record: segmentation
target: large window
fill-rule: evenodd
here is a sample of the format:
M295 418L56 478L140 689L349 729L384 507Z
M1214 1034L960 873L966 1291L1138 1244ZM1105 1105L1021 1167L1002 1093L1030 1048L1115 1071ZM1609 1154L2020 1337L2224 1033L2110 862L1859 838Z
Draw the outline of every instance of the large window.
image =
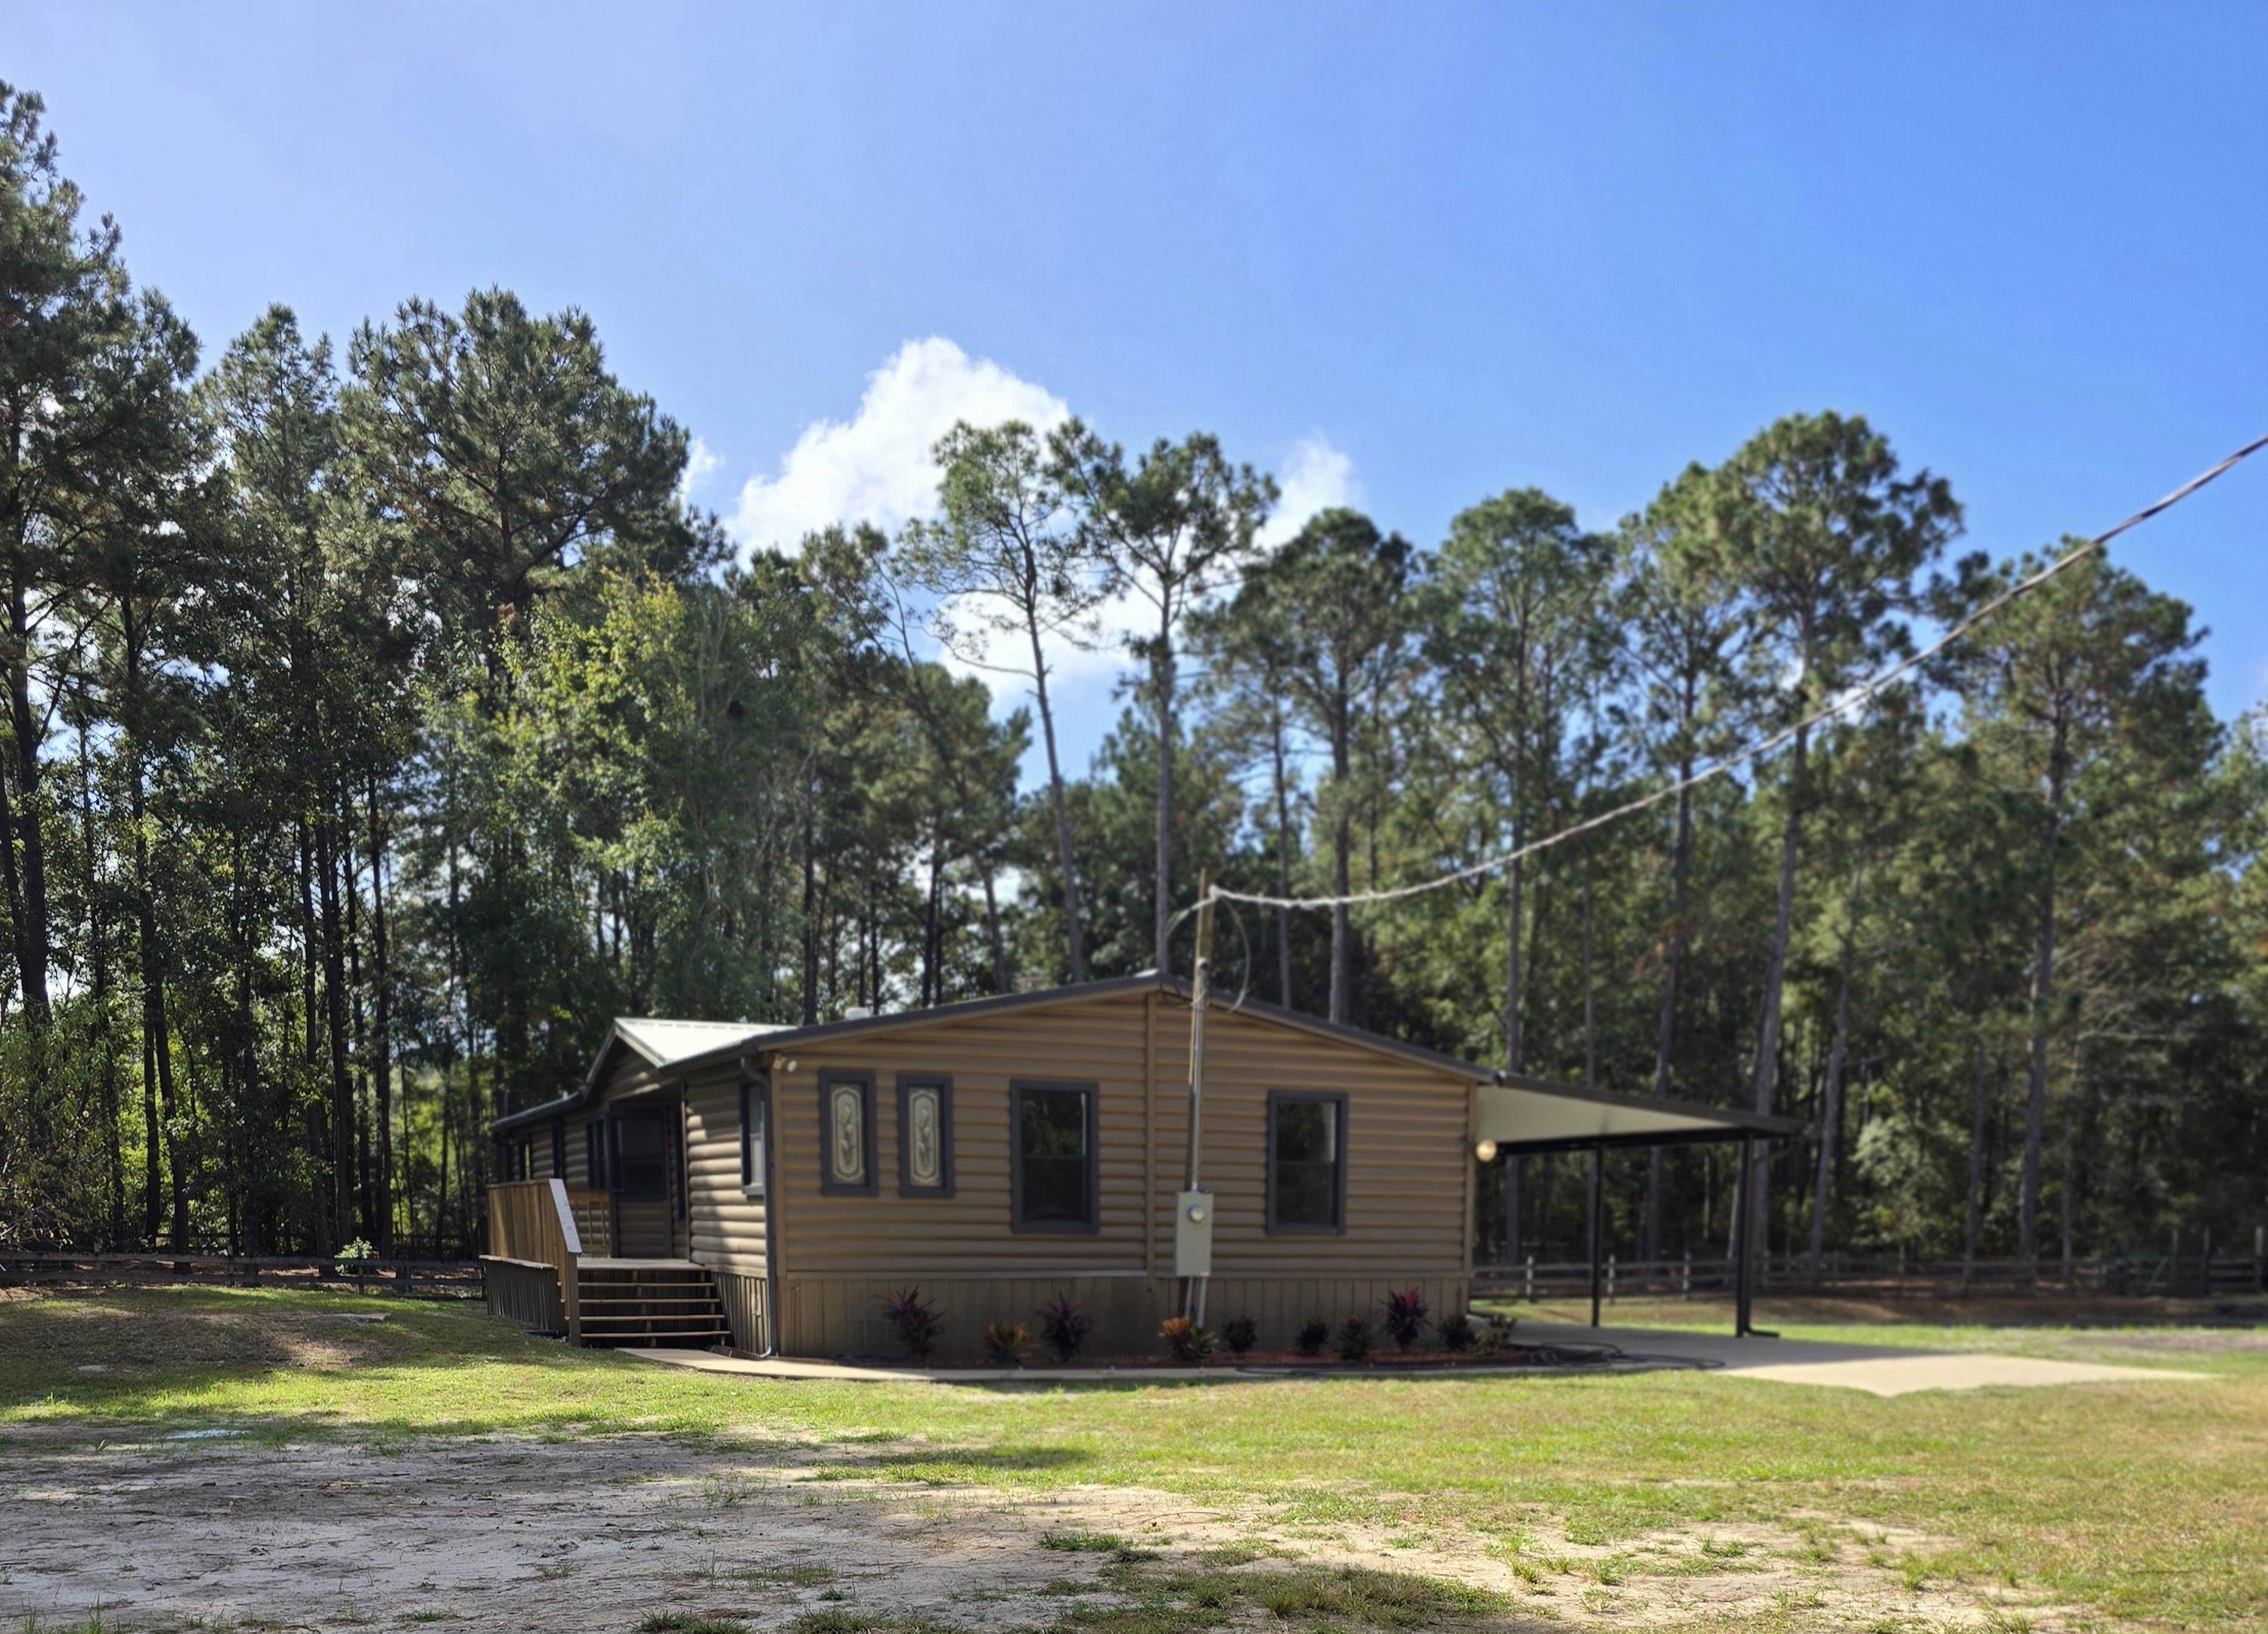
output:
M630 1200L661 1199L666 1192L666 1140L662 1117L650 1111L620 1113L613 1121L614 1147L612 1170L616 1195Z
M1268 1174L1268 1230L1273 1233L1335 1234L1344 1230L1346 1099L1343 1094L1278 1092L1269 1097Z
M821 1190L828 1193L870 1194L876 1192L873 1077L866 1072L827 1071L820 1078L820 1110L822 1137Z
M1097 1230L1096 1088L1092 1085L1019 1083L1012 1086L1012 1226L1017 1231L1075 1233Z
M768 1131L768 1084L761 1078L743 1078L739 1086L740 1186L745 1195L762 1196L765 1189L766 1142Z
M950 1078L932 1074L901 1074L897 1080L899 1163L899 1189L901 1196L949 1196L953 1195L952 1085Z

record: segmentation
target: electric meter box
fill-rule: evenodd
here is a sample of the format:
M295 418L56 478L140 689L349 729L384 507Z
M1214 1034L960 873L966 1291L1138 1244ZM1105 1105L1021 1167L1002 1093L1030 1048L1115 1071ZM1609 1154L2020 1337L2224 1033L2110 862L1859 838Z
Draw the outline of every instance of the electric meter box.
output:
M1209 1277L1211 1270L1213 1231L1213 1198L1208 1191L1192 1190L1178 1193L1175 1220L1174 1275L1177 1277Z

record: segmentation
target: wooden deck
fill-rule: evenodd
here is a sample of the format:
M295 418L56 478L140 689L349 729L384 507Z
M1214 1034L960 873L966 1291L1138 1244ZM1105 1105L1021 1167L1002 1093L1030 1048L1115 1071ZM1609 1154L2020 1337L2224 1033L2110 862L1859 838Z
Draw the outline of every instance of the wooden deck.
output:
M585 1253L585 1223L611 1218L611 1198L604 1192L570 1189L557 1178L491 1185L490 1252L481 1262L490 1308L535 1331L563 1334L574 1344L699 1348L730 1344L733 1334L715 1277L708 1269L687 1258L618 1256L604 1251L612 1242L598 1241L599 1253Z

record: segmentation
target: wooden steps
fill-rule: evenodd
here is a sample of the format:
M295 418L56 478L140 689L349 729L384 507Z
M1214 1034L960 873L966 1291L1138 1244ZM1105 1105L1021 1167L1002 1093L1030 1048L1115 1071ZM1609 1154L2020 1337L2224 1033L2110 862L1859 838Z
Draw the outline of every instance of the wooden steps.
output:
M731 1343L731 1332L714 1279L708 1269L688 1262L606 1260L585 1261L578 1268L578 1284L582 1343L586 1346L621 1348L662 1346L696 1349Z

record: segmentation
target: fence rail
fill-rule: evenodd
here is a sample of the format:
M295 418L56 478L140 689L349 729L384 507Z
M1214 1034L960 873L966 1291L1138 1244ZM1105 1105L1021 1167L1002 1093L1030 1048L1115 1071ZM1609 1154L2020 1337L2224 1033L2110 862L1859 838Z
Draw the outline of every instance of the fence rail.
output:
M350 1287L361 1292L384 1292L431 1297L478 1297L482 1289L478 1261L395 1259L352 1261L332 1256L251 1256L170 1252L116 1253L0 1248L0 1282L13 1285L142 1282L204 1283L219 1285Z
M2014 1259L1929 1262L1832 1255L1815 1270L1807 1256L1759 1258L1754 1265L1757 1292L1937 1298L2009 1294L2113 1297L2152 1295L2210 1299L2268 1291L2268 1255L2199 1253L2145 1257L2099 1256L2074 1261L2067 1269L2059 1259L2043 1260L2036 1266ZM1730 1259L1712 1255L1650 1262L1607 1257L1600 1269L1602 1293L1608 1300L1640 1297L1695 1298L1729 1295L1735 1288L1736 1267ZM1529 1256L1518 1262L1476 1265L1473 1289L1476 1296L1530 1299L1587 1297L1592 1284L1588 1261L1541 1260Z

